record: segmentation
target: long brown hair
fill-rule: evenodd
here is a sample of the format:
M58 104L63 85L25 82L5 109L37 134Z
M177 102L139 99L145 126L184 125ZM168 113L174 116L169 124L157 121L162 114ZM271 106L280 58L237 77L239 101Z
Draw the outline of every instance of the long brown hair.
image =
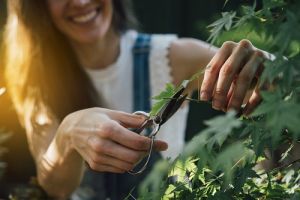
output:
M13 0L8 2L8 17L5 29L3 41L3 54L5 70L5 74L8 90L11 96L15 106L23 121L26 114L32 119L38 111L43 108L55 115L59 120L63 119L66 115L77 110L99 105L99 99L89 79L80 66L70 46L61 33L56 29L51 21L45 0ZM126 30L134 20L131 13L127 7L129 2L122 0L113 0L114 12L112 25L116 30L121 32Z

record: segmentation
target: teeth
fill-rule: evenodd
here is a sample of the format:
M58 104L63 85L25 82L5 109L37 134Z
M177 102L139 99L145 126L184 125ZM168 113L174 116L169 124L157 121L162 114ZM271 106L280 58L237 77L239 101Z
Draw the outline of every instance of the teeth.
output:
M78 23L85 23L91 20L97 15L97 11L95 10L87 14L72 18L74 19L72 20Z

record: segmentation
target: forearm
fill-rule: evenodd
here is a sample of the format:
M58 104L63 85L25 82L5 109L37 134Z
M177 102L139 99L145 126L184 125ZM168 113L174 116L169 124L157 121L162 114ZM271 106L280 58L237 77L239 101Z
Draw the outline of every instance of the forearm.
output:
M45 152L45 153L41 155L39 160L37 162L37 168L38 180L43 189L47 192L50 197L57 199L67 199L69 196L79 185L83 175L84 166L83 161L80 155L74 150L72 148L69 141L69 138L65 136L61 133L57 132L56 135Z
M198 72L202 72L216 53L218 49L215 47L205 42L199 40L193 39L180 39L174 42L173 41L170 51L170 62L172 69L172 73L174 80L174 85L178 85L184 80L189 79L196 74L199 73L197 80L192 82L189 86L189 91L192 91L198 88L199 80L201 84L203 74Z

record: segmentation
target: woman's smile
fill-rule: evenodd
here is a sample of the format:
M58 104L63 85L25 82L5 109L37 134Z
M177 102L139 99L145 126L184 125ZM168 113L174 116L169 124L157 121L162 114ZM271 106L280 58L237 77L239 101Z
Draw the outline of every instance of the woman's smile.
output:
M77 24L83 24L90 23L96 20L97 17L100 17L101 11L101 6L94 8L87 11L79 12L67 18L73 22Z
M56 27L70 40L75 42L92 44L104 37L107 33L110 28L113 13L112 2L111 0L87 0L83 2L81 1L69 0L64 3L53 1L48 0L48 5L51 16Z

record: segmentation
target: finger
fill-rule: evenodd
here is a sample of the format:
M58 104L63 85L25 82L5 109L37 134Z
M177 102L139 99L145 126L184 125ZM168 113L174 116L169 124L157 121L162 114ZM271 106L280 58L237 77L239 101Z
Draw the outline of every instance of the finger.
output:
M230 100L232 96L234 89L236 85L236 81L233 81L233 82L230 87L229 91L227 95L227 101L226 99L227 105ZM226 107L222 110L225 112L227 112L227 108Z
M159 151L164 151L168 149L168 144L166 142L159 140L155 140L154 143L154 150Z
M127 170L120 169L110 165L97 164L92 162L89 162L87 163L89 168L92 170L99 172L104 172L119 173L125 173L126 171Z
M137 162L144 156L149 152L147 151L136 151L132 149L128 148L108 139L105 139L97 137L93 137L93 138L89 140L89 145L91 149L88 151L93 151L99 154L104 154L115 158L124 161L128 162L133 164Z
M118 122L124 127L129 128L137 128L141 126L146 119L143 115L138 115L124 112L120 111L112 111L110 109L108 113L107 113L110 118Z
M96 165L109 165L116 168L126 171L132 170L131 169L134 167L134 163L132 163L122 160L120 160L108 155L96 153L97 152L92 151L91 153L90 151L90 157L92 162Z
M99 124L98 129L98 135L102 138L106 139L111 140L122 145L131 149L142 151L146 151L149 149L151 141L150 139L144 136L142 136L133 132L122 126L117 122L112 120L110 121Z
M261 96L259 92L259 87L257 86L254 91L246 105L246 107L244 109L243 114L247 116L251 114L261 101Z
M117 124L113 125L113 124L109 126L111 127L105 128L108 130L104 130L109 133L110 133L108 137L109 138L117 143L134 150L141 151L148 151L150 147L151 141L151 139L147 137L137 134ZM159 151L166 150L168 146L166 142L160 141L156 141L154 144L155 149Z
M219 110L223 110L226 106L226 101L228 92L233 81L236 75L240 70L241 66L243 66L245 60L248 56L250 51L250 43L244 40L239 43L239 44L234 50L232 54L226 61L222 67L220 71L214 96L213 97L213 108Z
M235 43L231 42L225 42L223 45L210 62L207 66L205 71L204 76L201 87L200 95L200 99L203 101L208 101L210 100L215 87L220 69L232 52Z
M236 86L234 89L233 93L230 100L228 104L228 109L232 109L237 111L240 110L242 104L245 98L247 92L250 88L251 84L252 83L256 73L263 60L260 53L256 51L255 51L238 76Z

